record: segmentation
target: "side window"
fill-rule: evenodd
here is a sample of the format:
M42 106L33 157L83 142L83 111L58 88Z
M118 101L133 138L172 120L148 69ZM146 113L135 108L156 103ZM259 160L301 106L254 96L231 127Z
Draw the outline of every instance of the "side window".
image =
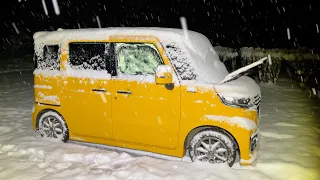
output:
M162 65L162 60L156 48L153 44L142 43L138 44L132 43L116 43L115 48L118 67L118 73L122 74L135 75L142 75L155 74L156 69L161 63Z
M111 61L109 53L110 51L110 44L108 43L70 43L69 46L69 62L70 66L74 69L78 69L82 70L86 69L102 71L100 70L106 70L110 73L110 66L109 62Z
M41 69L52 70L60 70L60 65L59 46L57 45L45 45L43 48L43 53L36 57L37 61L37 68Z

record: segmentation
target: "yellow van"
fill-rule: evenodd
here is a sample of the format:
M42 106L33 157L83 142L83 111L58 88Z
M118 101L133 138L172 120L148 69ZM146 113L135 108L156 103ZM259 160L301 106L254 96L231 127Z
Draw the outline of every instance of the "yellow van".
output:
M243 75L246 70L262 63L264 59L230 74L214 50L209 40L202 34L192 31L183 31L179 29L159 28L104 28L98 29L63 30L48 32L38 32L34 34L35 55L34 86L34 106L32 116L33 129L40 132L42 136L59 139L65 142L71 140L101 144L182 158L188 151L192 160L207 161L211 163L228 163L231 167L234 163L238 153L241 165L251 165L256 158L258 141L259 122L260 87L250 78Z

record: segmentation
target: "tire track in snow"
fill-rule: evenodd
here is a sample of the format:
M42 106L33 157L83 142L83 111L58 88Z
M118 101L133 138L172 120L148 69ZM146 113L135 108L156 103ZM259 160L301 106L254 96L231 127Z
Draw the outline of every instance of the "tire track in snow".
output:
M273 124L277 126L291 127L297 127L301 126L297 124L282 122L277 123Z
M280 139L286 139L295 138L295 137L294 135L282 134L272 132L268 132L260 131L260 134L265 137Z

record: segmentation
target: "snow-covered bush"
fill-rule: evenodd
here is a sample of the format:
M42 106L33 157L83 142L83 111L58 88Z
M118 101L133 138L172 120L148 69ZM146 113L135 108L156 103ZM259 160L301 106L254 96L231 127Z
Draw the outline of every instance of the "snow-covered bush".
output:
M237 68L237 61L239 54L237 51L237 50L231 48L219 46L215 46L214 49L215 51L218 55L220 59L226 66L229 71L235 71Z
M233 59L239 56L238 52L234 49L226 47L219 46L215 46L214 49L217 54L218 54L221 61L224 62L228 60Z
M314 69L313 65L320 61L320 57L319 53L316 53L311 50L306 48L290 49L282 49L278 48L270 49L259 48L249 47L243 47L239 49L235 49L219 46L214 47L221 60L221 61L225 63L228 69L233 71L239 68L250 64L264 57L270 55L271 59L271 65L268 61L258 67L259 81L266 83L276 83L279 77L282 61L288 62L292 68L294 72L291 74L295 74L305 71L305 69ZM227 63L232 60L232 63Z

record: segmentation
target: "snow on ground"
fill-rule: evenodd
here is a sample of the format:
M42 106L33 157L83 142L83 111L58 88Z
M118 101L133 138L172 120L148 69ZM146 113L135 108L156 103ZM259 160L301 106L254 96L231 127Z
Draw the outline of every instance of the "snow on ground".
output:
M73 142L63 143L41 138L39 134L32 131L31 114L33 103L33 74L29 71L0 74L0 179L26 179L30 180L37 179L108 179L112 180L135 179L177 179L190 180L199 179L203 180L216 179L314 179L320 179L320 146L319 142L320 134L320 105L319 100L311 99L303 92L285 79L279 80L279 85L262 85L262 101L260 129L262 133L257 165L248 167L231 169L226 165L212 165L204 163L191 163L165 160L142 156L131 155L124 153L108 150L104 148L85 145Z

